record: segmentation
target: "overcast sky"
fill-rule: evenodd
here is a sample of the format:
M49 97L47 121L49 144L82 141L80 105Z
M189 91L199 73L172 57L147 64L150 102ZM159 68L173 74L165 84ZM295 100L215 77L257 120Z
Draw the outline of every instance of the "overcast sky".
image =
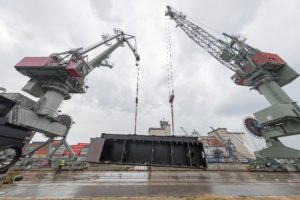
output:
M85 47L100 40L103 33L113 33L114 28L121 28L124 32L137 36L138 53L141 57L140 100L138 118L138 134L147 134L149 127L158 127L160 120L164 118L170 121L170 110L168 102L168 92L166 58L166 42L165 38L167 23L164 15L166 3L186 14L196 23L200 25L205 24L213 34L219 37L218 33L225 32L231 34L239 33L247 37L249 44L261 50L278 54L300 73L300 58L298 54L300 50L300 1L294 0L281 1L277 0L212 0L208 1L200 0L176 0L172 1L152 0L129 0L125 1L109 0L84 0L78 1L70 0L32 1L12 1L0 0L0 72L2 76L0 80L0 86L5 87L10 92L19 92L29 79L14 70L14 65L25 56L47 56L54 52L59 52L78 47ZM175 115L175 134L183 134L179 127L183 126L189 133L194 129L205 135L211 128L226 127L230 131L244 131L243 124L243 119L268 106L268 102L255 91L249 91L249 88L235 85L230 79L232 72L223 66L197 45L170 21L170 27L172 47L172 59L174 74L175 99L174 103ZM114 69L102 68L96 69L87 77L88 93L81 95L73 95L72 99L64 102L62 108L63 112L71 115L76 123L71 130L68 139L69 143L82 142L89 142L89 138L99 136L102 132L109 133L132 134L134 127L134 107L136 72L134 57L128 48L124 47L116 50L110 60L115 63ZM299 91L300 79L299 78L284 88L294 101L299 101L300 97ZM285 139L285 143L300 150L300 135L292 138ZM257 145L261 146L264 142L256 140Z

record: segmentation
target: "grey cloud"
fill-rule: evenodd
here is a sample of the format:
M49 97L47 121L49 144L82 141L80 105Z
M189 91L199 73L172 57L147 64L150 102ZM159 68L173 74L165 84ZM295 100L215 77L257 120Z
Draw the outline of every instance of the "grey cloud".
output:
M215 112L217 115L226 116L238 116L245 115L245 117L252 114L253 113L268 106L269 106L267 102L264 98L263 96L259 95L257 91L247 91L239 93L235 93L229 96L225 96L228 98L226 99L222 98L221 101L224 102L220 104L215 108ZM248 88L243 87L246 91Z
M104 20L113 20L111 19L116 17L112 16L113 2L110 0L90 0L90 5L94 13L100 17L98 18L100 18Z

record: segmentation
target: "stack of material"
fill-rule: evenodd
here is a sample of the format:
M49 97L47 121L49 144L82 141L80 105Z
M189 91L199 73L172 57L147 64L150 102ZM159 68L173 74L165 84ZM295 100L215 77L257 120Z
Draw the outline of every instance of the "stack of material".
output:
M78 161L85 161L86 159L87 154L88 150L89 143L79 143L75 145L70 145L70 146L74 153L77 158ZM67 150L65 153L65 157L69 157L70 154Z

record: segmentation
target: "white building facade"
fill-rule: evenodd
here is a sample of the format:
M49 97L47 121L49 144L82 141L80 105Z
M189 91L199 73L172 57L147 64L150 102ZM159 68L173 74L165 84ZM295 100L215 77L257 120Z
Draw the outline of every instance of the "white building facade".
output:
M170 136L171 134L171 126L168 122L163 120L164 121L160 121L160 128L149 128L148 133L148 135L163 136Z

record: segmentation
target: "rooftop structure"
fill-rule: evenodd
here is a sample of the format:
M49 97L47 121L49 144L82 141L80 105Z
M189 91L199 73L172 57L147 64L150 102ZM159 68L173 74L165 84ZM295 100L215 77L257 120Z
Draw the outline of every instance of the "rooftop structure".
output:
M168 121L163 120L161 121L160 122L160 128L149 128L148 133L148 135L163 136L170 136L171 134L171 126Z

